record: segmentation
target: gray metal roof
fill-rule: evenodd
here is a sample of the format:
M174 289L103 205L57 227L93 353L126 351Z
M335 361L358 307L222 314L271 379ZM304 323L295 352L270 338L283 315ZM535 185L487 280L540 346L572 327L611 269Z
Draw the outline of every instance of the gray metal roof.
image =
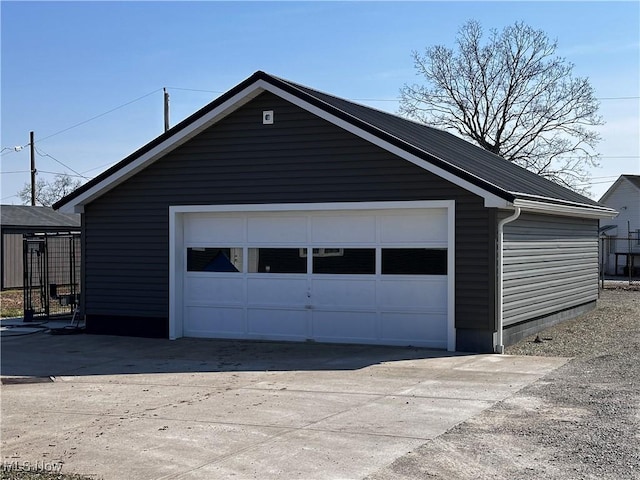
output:
M633 175L625 174L621 176L631 182L634 186L640 189L640 175Z
M120 162L83 185L55 204L54 209L69 204L99 183L110 178L122 169L167 140L183 131L195 122L258 81L265 82L367 132L499 197L511 202L517 199L538 201L554 204L576 204L592 209L599 210L607 208L593 200L546 179L452 134L385 112L337 97L258 71L242 82Z
M36 206L30 206L0 205L0 222L3 227L14 226L27 227L34 227L79 228L81 223L79 214L65 214L57 212L50 207Z

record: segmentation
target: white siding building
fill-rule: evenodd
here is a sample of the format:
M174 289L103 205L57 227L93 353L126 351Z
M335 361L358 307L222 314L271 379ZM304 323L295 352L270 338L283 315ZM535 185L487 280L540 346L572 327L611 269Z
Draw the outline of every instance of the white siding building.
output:
M603 262L605 274L612 275L628 274L627 266L633 265L636 271L640 271L640 175L621 175L598 202L614 209L620 213L614 219L601 220L601 229L605 238Z

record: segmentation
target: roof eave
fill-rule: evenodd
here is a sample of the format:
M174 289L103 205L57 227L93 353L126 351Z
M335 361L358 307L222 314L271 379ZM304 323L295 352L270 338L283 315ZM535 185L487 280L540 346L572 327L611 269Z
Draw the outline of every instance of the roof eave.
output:
M84 206L131 177L161 157L188 141L199 133L251 100L264 91L264 82L260 81L260 71L165 133L159 136L89 182L54 204L53 208L64 213L83 213Z
M550 199L542 198L516 198L512 205L519 207L524 211L532 213L537 213L549 215L554 215L580 217L594 219L614 218L619 213L611 208L600 205L591 205L568 202L549 201Z
M399 139L309 94L282 80L259 71L170 130L147 144L63 199L54 204L53 208L64 213L83 213L84 206L131 177L161 157L184 143L266 90L287 99L341 127L351 131L362 138L369 140L409 161L438 175L447 177L460 186L484 198L485 206L500 208L508 206L515 198L511 193L485 181Z

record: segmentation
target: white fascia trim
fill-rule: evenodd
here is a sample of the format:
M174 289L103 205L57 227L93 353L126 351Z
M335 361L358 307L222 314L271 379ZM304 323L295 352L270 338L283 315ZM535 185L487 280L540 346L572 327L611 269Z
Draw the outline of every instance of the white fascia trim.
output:
M337 126L363 139L440 177L458 186L483 198L485 207L503 208L508 206L508 202L504 199L460 178L455 175L424 160L398 147L387 142L376 136L357 127L352 124L337 117L279 88L265 82L264 89Z
M289 203L267 204L239 204L217 205L191 205L169 206L170 215L177 213L211 213L234 212L272 212L295 211L321 211L344 210L373 210L396 209L416 209L439 208L450 208L455 202L452 200L426 200L422 201L400 201L378 202L344 202L322 203Z
M520 199L516 199L513 203L513 207L519 207L526 212L565 216L580 217L596 219L607 218L613 218L619 213L612 209L604 207L592 207L582 206L578 204L573 205L561 204L539 201Z
M100 182L68 203L61 206L58 210L64 213L80 213L84 205L118 185L161 157L188 141L199 133L228 115L250 101L264 91L264 82L258 81L235 95L210 112L195 121L164 141Z

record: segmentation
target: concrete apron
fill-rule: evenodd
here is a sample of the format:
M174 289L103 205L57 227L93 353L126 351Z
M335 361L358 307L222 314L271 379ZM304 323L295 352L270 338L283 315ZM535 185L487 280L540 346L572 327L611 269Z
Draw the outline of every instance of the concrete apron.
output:
M450 354L425 349L180 339L176 341L88 335L56 335L40 334L2 339L2 455L4 466L27 465L35 468L87 474L109 479L360 479L497 403L568 361L558 358Z

